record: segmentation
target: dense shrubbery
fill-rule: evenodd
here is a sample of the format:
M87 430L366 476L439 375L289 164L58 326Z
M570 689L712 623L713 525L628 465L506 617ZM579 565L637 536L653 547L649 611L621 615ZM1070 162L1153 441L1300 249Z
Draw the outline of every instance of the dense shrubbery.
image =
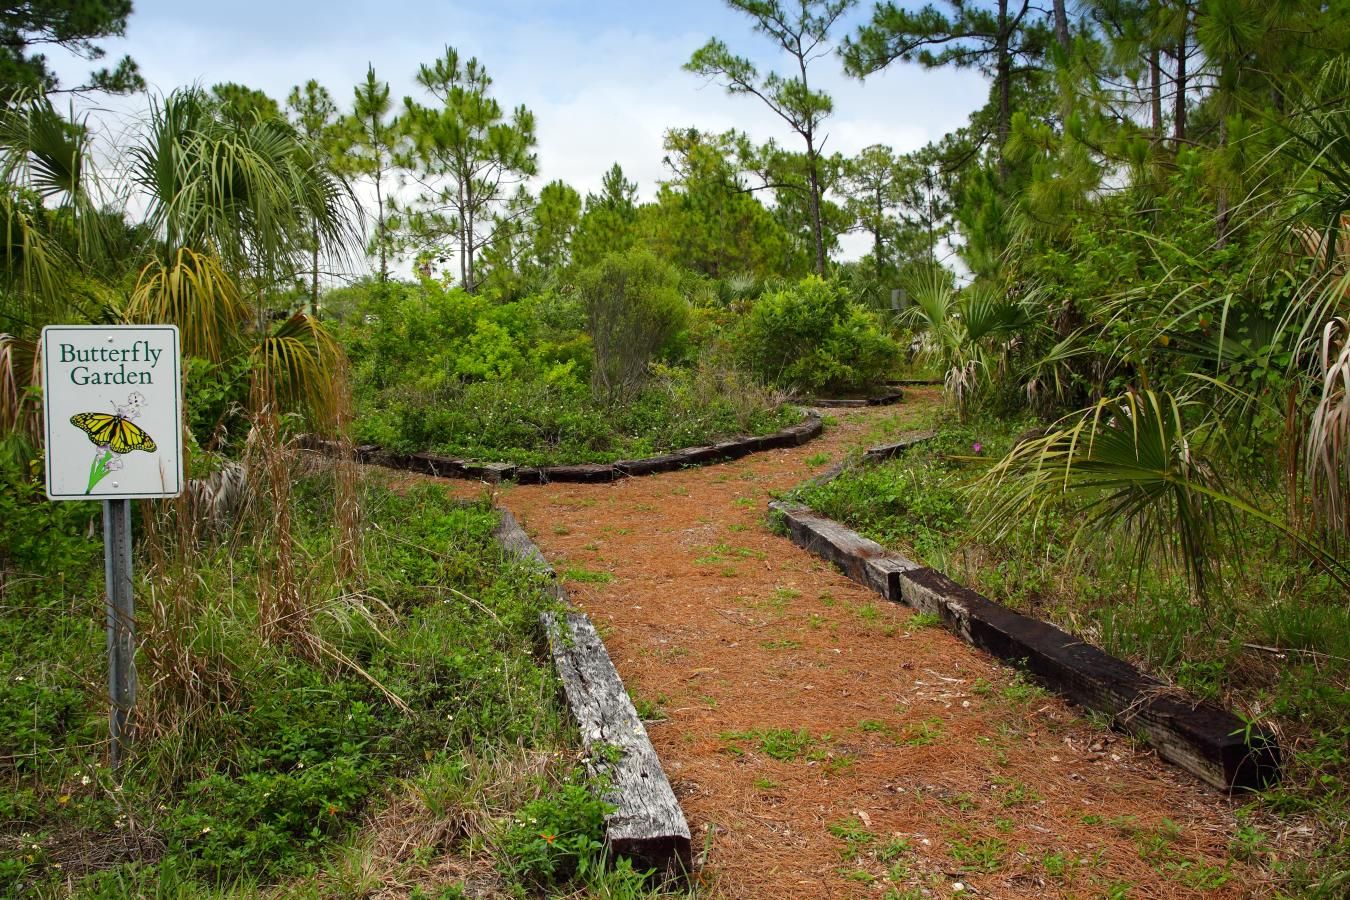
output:
M592 374L593 394L608 404L630 397L647 380L649 365L688 323L688 304L679 292L678 274L674 267L645 251L635 251L625 254L612 253L580 275L578 289L585 310L595 358Z
M899 353L896 343L881 331L875 315L851 300L841 287L813 276L792 287L765 294L757 300L733 335L735 353L746 369L765 382L810 391L828 390L843 391L868 387L883 379L897 364Z
M330 308L345 319L339 330L351 356L357 402L355 440L405 451L427 450L468 457L530 464L613 460L648 455L741 433L765 433L789 424L798 415L783 404L774 386L861 390L884 375L896 361L897 349L870 314L848 301L841 291L818 278L750 301L745 293L677 271L641 250L611 255L577 277L577 285L500 304L431 282L366 284L329 295ZM735 364L736 359L753 363L748 375Z

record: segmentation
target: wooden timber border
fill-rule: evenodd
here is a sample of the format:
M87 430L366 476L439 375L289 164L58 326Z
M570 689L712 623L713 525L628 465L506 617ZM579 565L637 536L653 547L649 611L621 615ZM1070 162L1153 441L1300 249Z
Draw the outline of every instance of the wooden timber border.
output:
M808 412L801 422L767 435L733 437L710 445L685 448L653 457L617 461L613 463L591 463L545 466L522 466L511 463L487 463L424 452L406 454L383 449L376 445L364 445L354 448L359 462L427 474L438 477L473 479L494 483L513 481L522 484L543 484L557 482L588 483L607 483L630 477L658 474L686 467L738 459L755 452L799 446L819 436L824 428L819 414ZM308 448L325 452L333 452L332 442L308 438L303 442Z
M816 398L803 400L802 405L815 408L863 408L873 406L895 405L903 400L903 391L895 387L883 394L862 398Z
M1270 730L1245 722L1232 713L1161 682L1128 663L1045 622L1025 616L956 583L942 573L897 554L796 502L772 501L770 514L781 517L793 542L839 567L849 578L873 589L885 598L937 616L946 627L968 643L1004 661L1023 667L1049 686L1080 706L1109 715L1114 726L1143 738L1163 757L1213 786L1228 792L1260 790L1279 780L1282 754L1275 736ZM893 457L918 441L911 440L867 451L864 463Z
M602 641L587 615L571 608L566 592L543 555L509 511L499 508L501 519L493 535L506 551L547 575L550 594L569 605L561 617L545 611L540 617L569 707L588 751L588 768L608 786L603 798L616 808L606 818L606 845L614 855L634 859L640 867L653 868L666 875L682 876L692 869L691 837L687 821L644 727Z

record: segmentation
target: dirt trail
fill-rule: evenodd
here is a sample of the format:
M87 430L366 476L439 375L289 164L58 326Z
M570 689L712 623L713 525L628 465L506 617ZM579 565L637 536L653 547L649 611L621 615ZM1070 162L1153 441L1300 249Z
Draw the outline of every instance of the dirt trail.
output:
M1235 819L1226 800L1122 737L1087 723L1078 710L1018 680L1012 672L938 628L912 625L910 612L877 597L765 527L768 492L793 487L861 444L875 444L914 426L936 397L915 390L904 406L841 412L825 436L802 447L753 455L740 461L603 485L503 486L498 500L514 511L601 629L617 667L644 714L655 704L663 717L648 729L690 821L708 895L736 898L900 897L965 895L1004 898L1047 896L1209 897L1261 895L1261 873L1227 859ZM448 483L454 491L473 496L482 486Z

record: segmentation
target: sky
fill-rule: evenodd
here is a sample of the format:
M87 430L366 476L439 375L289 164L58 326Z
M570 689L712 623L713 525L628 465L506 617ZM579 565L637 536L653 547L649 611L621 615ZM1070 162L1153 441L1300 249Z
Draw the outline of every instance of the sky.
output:
M131 54L153 92L166 93L179 86L233 81L263 90L283 102L292 86L317 78L346 109L369 64L389 86L397 104L407 94L425 102L413 80L417 67L442 55L447 44L480 60L494 79L494 94L506 109L522 103L536 114L540 184L560 178L583 193L598 191L603 173L617 160L648 200L664 176L662 138L667 128L695 126L704 130L741 129L760 142L773 138L791 148L801 141L755 97L728 96L721 87L680 69L694 51L714 35L764 69L784 66L785 59L764 36L753 32L748 18L713 0L679 0L673 3L541 0L496 0L474 3L422 0L300 2L241 0L228 4L157 0L136 0L125 38L103 41L110 61ZM846 76L836 56L818 61L809 72L813 84L833 95L836 113L826 123L825 151L851 155L873 143L886 143L898 152L913 150L960 126L988 96L988 84L977 72L925 71L915 65L899 64L862 82ZM144 97L99 99L116 118L140 112L147 105ZM77 84L91 66L85 62L53 60L67 85ZM841 38L866 18L870 2L852 11L837 32ZM861 236L842 245L845 259L866 252Z

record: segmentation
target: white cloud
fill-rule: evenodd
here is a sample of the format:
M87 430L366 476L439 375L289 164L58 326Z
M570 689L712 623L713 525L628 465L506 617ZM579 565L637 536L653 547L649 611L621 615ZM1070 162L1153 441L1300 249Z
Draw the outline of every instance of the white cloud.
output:
M749 29L748 22L710 0L664 7L500 0L497 9L391 0L376 15L363 3L194 5L139 1L124 40L107 42L110 57L131 53L154 88L163 93L183 84L233 81L249 84L283 101L291 86L316 77L345 105L370 62L391 85L396 102L416 89L412 78L418 65L438 57L447 43L481 59L495 79L495 95L508 107L524 102L538 117L540 180L564 179L583 193L598 190L603 172L616 160L649 198L663 176L661 138L668 127L695 126L709 130L742 129L759 142L772 137L790 147L797 141L784 124L752 97L728 97L723 90L679 68L712 33L721 36L736 50L773 65L767 41ZM861 82L845 76L835 58L818 61L812 75L835 99L835 115L827 124L827 150L853 154L872 143L887 143L899 151L913 150L959 126L987 97L987 82L973 72L928 72L904 65ZM102 101L113 110L144 109L143 97ZM82 68L72 66L70 80L79 78Z

